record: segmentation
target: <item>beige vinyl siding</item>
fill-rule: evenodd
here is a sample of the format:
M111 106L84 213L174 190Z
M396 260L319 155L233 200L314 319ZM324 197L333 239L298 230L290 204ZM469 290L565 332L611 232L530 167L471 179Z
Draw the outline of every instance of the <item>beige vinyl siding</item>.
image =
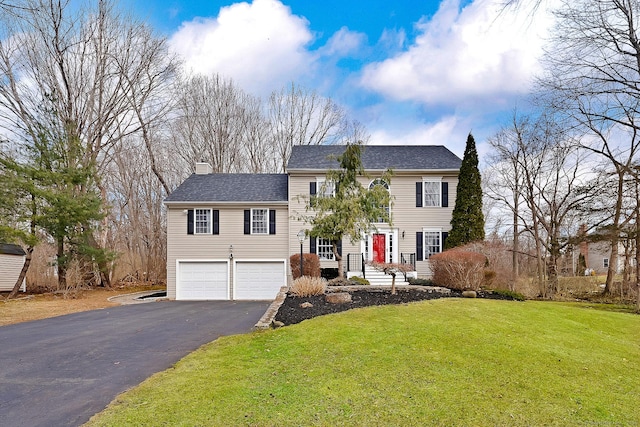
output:
M396 171L390 182L390 191L393 199L391 212L392 216L392 228L398 230L398 253L416 253L416 233L421 232L426 228L448 232L456 196L457 174L437 172L433 173L426 172L410 173ZM290 236L289 243L292 253L299 252L300 248L296 235L300 229L309 229L309 226L297 218L301 215L305 215L305 200L296 200L299 195L309 198L309 184L324 175L312 173L295 173L290 175L289 183L290 211ZM428 177L432 177L449 183L448 188L448 207L416 207L416 182L421 182ZM361 253L361 245L358 241L354 246L348 239L343 239L343 253L345 265L347 253ZM418 276L423 277L430 277L429 261L418 261L416 265ZM337 268L337 261L321 261L321 267L326 268ZM359 179L367 187L373 179L378 178L379 174L370 173L371 177ZM304 242L304 251L309 253L310 247L309 238ZM405 236L401 238L404 230Z
M256 204L232 205L205 205L199 204L197 209L219 209L219 235L207 234L187 234L187 215L184 211L196 207L184 205L168 207L167 220L167 296L175 299L176 291L176 260L230 260L230 245L233 245L233 260L249 259L254 260L278 260L287 259L286 265L288 269L288 214L287 207L283 205ZM244 235L244 210L252 208L267 208L276 210L276 235ZM233 283L233 269L230 269L229 283Z
M0 254L0 291L11 291L13 288L19 276L24 264L25 256L4 254ZM20 289L24 292L25 289L24 281Z

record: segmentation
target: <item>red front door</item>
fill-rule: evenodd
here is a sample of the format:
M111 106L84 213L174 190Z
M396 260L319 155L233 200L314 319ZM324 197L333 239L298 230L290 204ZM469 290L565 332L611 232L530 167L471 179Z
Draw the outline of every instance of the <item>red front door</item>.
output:
M385 234L373 234L373 261L379 263L385 263L385 255L386 249L385 238L386 238Z

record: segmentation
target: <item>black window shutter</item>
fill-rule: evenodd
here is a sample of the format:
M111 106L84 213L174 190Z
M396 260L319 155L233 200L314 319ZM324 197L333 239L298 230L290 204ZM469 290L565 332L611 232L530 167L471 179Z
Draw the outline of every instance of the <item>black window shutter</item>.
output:
M251 222L250 218L251 214L251 211L247 209L248 210L244 210L244 234L246 235L251 233Z
M213 210L213 215L212 213L213 219L212 230L212 234L217 235L219 234L219 210Z
M342 240L338 240L340 241L337 241L337 251L339 255L342 255Z
M310 253L315 254L317 253L316 246L316 238L314 237L310 237Z
M315 206L315 199L317 192L317 186L316 182L310 182L310 206L313 207Z
M423 195L422 186L422 182L416 182L416 207L422 207L422 193Z
M442 232L442 245L441 243L442 251L446 250L445 249L446 241L448 237L448 232Z
M194 234L194 210L190 208L187 212L187 234Z
M424 254L423 247L423 233L421 232L417 232L416 235L416 260L418 261L422 261L423 259L423 252Z
M269 234L271 235L275 235L276 233L276 212L274 209L270 209L269 212Z
M441 183L442 199L442 207L448 207L448 182L443 182Z

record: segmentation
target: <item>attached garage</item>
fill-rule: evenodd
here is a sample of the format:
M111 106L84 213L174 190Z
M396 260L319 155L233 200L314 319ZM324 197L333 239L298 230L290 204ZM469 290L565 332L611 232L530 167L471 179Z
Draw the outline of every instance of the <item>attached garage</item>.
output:
M200 260L196 261L188 260L178 260L176 267L176 300L226 300L230 299L229 285L229 263L226 261L210 261Z
M234 262L234 287L233 298L237 300L270 300L275 298L281 287L286 285L286 260L247 260Z

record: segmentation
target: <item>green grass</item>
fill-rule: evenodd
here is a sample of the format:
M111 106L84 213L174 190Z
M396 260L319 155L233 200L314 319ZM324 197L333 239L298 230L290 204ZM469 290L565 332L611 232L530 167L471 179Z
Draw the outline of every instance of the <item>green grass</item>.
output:
M91 425L236 426L329 426L342 425L405 426L444 425L448 426L617 425L640 425L640 315L592 310L580 305L539 302L513 302L472 299L443 299L400 306L389 306L355 310L318 318L285 328L220 339L191 354L173 368L150 378L138 387L118 397L110 407L92 420Z

